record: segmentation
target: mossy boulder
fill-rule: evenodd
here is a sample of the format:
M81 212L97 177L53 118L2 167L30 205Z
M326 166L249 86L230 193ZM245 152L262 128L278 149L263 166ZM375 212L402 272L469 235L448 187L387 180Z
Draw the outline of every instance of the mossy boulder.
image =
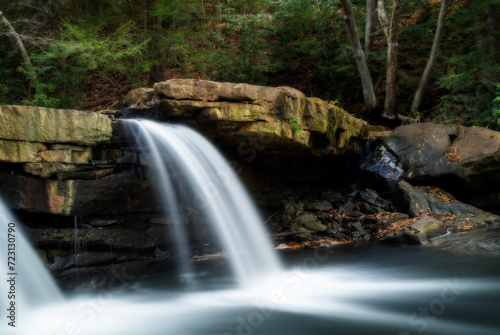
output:
M155 114L155 118L182 119L191 124L203 133L218 140L238 144L251 138L257 147L264 143L266 149L274 154L297 155L317 155L346 154L359 152L359 142L367 138L369 125L364 121L354 117L342 109L318 98L308 98L302 92L290 87L267 87L247 84L229 83L189 79L172 79L154 85L155 99L159 100L159 110ZM265 138L265 141L255 141L256 138Z

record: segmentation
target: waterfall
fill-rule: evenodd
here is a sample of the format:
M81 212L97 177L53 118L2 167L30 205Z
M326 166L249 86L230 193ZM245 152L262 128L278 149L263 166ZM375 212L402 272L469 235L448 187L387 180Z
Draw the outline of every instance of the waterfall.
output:
M1 264L0 269L1 273L0 290L2 297L0 305L1 310L0 315L2 321L0 325L1 334L4 334L3 330L6 330L9 312L7 311L13 301L16 311L16 321L23 319L24 312L32 308L58 302L63 300L63 296L44 264L40 260L40 258L23 234L20 226L11 212L3 203L0 198L0 256ZM14 294L7 294L12 291ZM7 260L11 261L10 265Z
M154 162L159 168L153 169L166 207L168 212L175 217L179 216L178 210L180 203L171 180L180 179L185 181L195 199L196 207L210 220L227 253L230 263L240 285L253 284L261 278L280 271L281 266L258 212L240 181L224 158L210 142L198 133L187 127L179 125L164 124L143 120L125 120L136 132L140 143L144 144ZM178 231L175 237L183 239L182 244L186 245L186 239ZM178 222L175 226L182 227Z

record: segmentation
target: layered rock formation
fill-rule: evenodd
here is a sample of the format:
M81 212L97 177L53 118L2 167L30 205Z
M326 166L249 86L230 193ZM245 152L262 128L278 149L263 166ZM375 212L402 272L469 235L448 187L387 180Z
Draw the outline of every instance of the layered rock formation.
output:
M103 213L118 213L134 208L145 210L156 209L151 199L151 188L147 182L139 180L133 169L138 160L137 150L130 147L112 146L112 122L107 116L96 113L89 113L72 110L61 110L21 106L0 106L0 116L4 122L0 124L0 161L3 162L0 175L0 189L4 199L11 208L69 216Z
M206 135L237 145L243 141L258 142L254 146L265 145L267 151L280 154L295 155L313 154L318 155L347 154L359 151L360 140L364 140L368 133L368 124L363 120L353 117L344 110L318 98L308 98L301 92L290 87L269 87L188 79L173 79L155 84L153 89L140 88L129 92L125 101L135 107L143 106L151 100L158 101L157 110L153 113L155 118L182 119L194 126ZM132 116L141 116L141 107Z

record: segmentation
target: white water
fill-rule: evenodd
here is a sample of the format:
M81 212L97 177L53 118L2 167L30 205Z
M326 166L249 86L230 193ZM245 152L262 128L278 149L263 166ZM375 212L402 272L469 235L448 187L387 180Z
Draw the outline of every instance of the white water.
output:
M28 311L39 306L45 306L54 303L58 303L62 301L63 297L59 289L45 266L40 260L39 256L34 250L22 233L20 226L11 212L0 199L0 293L1 297L0 302L0 334L9 334L13 329L7 325L7 316L11 313L6 311L10 306L11 301L15 301L16 317L17 324L22 322ZM11 285L6 281L14 277L15 290L11 290ZM12 262L14 267L13 271L8 268L8 261ZM16 254L8 254L8 247ZM9 226L14 229L9 234ZM12 244L16 245L13 251ZM8 275L13 272L16 275Z
M383 262L372 264L380 269L369 268L359 269L354 266L328 266L320 268L309 268L314 263L305 262L291 271L284 271L280 277L260 287L228 289L219 284L216 288L178 293L174 290L148 289L147 285L137 288L136 292L113 291L101 292L73 298L62 304L41 308L23 323L19 334L56 335L73 334L96 335L178 335L249 335L253 334L272 335L280 334L301 335L313 334L324 335L358 334L375 335L395 335L422 334L425 325L425 335L469 335L473 334L498 335L498 323L494 321L500 290L497 281L448 276L433 278L400 278L401 271L410 270L409 277L419 274L418 267L410 269L404 265L395 271L383 268ZM478 298L491 296L491 301L483 302ZM311 256L303 260L323 259ZM423 307L428 314L420 314ZM408 262L401 257L399 261Z
M228 335L239 334L340 335L344 334L393 335L423 334L432 335L497 335L500 327L498 320L498 302L500 298L498 259L481 257L470 259L449 254L443 255L431 248L368 249L356 254L356 247L347 252L318 250L301 256L302 262L282 271L260 220L240 183L222 158L201 136L184 127L156 125L150 122L143 122L137 125L152 138L159 152L168 155L186 175L200 196L202 207L212 219L217 219L219 234L228 238L226 249L237 276L243 285L233 288L224 274L214 270L211 276L199 279L209 283L206 287L179 292L165 284L159 287L148 282L137 284L130 282L121 287L86 294L62 300L56 287L24 238L18 233L22 299L19 303L19 327L14 330L5 327L6 321L2 314L0 334L31 335L157 335ZM16 219L0 204L1 243L0 262L5 260L6 225ZM5 311L5 282L1 281L1 311ZM163 197L177 199L173 188ZM265 281L258 281L270 273L279 273ZM337 264L337 259L345 259L344 264ZM165 173L163 179L171 180L171 176ZM419 314L423 307L427 314ZM0 264L0 273L6 273Z
M164 125L150 121L138 121L129 121L139 130L137 135L146 145L156 165L160 167L157 173L160 189L164 194L164 201L170 208L170 212L177 214L175 208L180 206L170 181L169 171L180 171L195 195L198 209L205 213L216 231L226 251L237 279L241 285L254 285L264 278L279 273L281 267L264 226L263 222L245 189L227 162L212 144L201 135L187 127L178 125ZM165 158L169 163L164 164Z

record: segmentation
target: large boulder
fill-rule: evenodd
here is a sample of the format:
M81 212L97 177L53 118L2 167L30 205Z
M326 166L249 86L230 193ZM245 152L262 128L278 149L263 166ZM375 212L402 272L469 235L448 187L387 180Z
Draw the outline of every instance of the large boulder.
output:
M290 87L268 87L245 84L226 83L191 79L173 79L154 84L154 100L159 102L159 110L153 113L155 118L181 119L193 125L206 135L238 145L245 141L257 148L264 146L273 153L293 155L306 153L320 155L355 153L359 151L359 141L365 139L368 133L368 124L363 120L353 117L344 110L318 98L308 98L301 92ZM128 95L138 95L141 91L135 90ZM130 116L142 115L140 109ZM128 117L131 113L125 113Z
M423 123L405 125L395 129L378 149L377 158L369 163L367 170L391 182L402 180L437 181L458 196L477 206L500 206L500 133L486 128L474 128Z
M500 216L491 213L471 205L459 201L451 194L437 187L431 186L414 186L404 181L400 181L398 185L398 193L400 201L399 205L401 209L413 217L418 217L424 215L429 215L441 220L450 226L462 226L477 227L500 223Z

